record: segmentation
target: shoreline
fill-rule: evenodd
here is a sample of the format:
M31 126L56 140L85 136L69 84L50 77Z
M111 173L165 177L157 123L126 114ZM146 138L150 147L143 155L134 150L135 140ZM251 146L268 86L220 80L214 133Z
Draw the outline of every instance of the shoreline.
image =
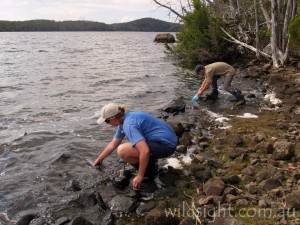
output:
M188 116L193 119L180 122L184 128L176 154L171 157L179 158L189 152L192 156L190 163L179 170L171 167L161 173L160 180L168 186L164 188L143 193L133 191L130 187L124 190L111 190L110 181L106 180L108 188L112 193L104 195L105 190L100 189L100 184L96 181L91 187L82 189L77 198L68 202L57 210L51 210L45 215L27 214L20 219L18 224L26 224L21 222L30 216L35 224L65 224L111 224L144 224L148 225L171 224L259 224L298 224L299 210L300 188L300 160L299 129L300 116L299 103L300 99L299 88L300 71L293 68L285 68L277 70L268 70L267 76L251 78L264 80L282 101L276 110L263 110L257 113L259 118L248 120L242 117L231 118L229 122L231 129L220 129L219 125L213 120L206 120L199 124L198 117L191 112ZM160 116L170 122L176 117L176 113L163 111ZM270 210L271 214L261 216L262 210ZM71 191L75 191L76 185L71 183L70 187ZM250 70L255 71L258 66L251 66ZM212 127L207 134L205 128ZM179 111L178 115L187 113ZM175 122L180 130L179 122ZM83 211L89 211L85 215ZM228 213L222 214L223 210Z

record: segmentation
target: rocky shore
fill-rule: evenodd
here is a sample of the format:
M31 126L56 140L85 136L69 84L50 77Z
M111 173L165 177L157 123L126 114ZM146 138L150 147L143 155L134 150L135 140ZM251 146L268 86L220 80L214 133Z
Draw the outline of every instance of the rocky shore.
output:
M112 187L110 180L102 180L101 185L106 182L110 194L103 194L105 190L99 188L100 183L96 179L94 184L89 187L82 187L73 179L64 189L78 193L77 197L62 206L50 210L44 215L29 213L25 215L18 221L17 225L40 225L44 224L67 225L111 225L115 224L175 225L208 224L212 225L275 224L286 224L293 225L300 224L300 70L295 66L277 69L272 69L270 64L262 65L256 61L246 66L249 73L244 75L244 79L258 79L267 84L266 89L272 89L276 95L282 102L270 106L271 110L261 110L257 112L258 118L250 120L236 117L230 119L231 129L219 129L217 122L204 115L200 122L198 117L186 111L198 109L180 99L175 101L162 111L160 117L170 123L178 135L180 140L175 157L184 162L180 169L165 166L165 161L160 162L162 168L159 177L163 187L159 189L154 182L146 181L139 191L132 190L130 186L122 190L118 190ZM124 169L134 172L129 166ZM254 96L245 96L249 98Z

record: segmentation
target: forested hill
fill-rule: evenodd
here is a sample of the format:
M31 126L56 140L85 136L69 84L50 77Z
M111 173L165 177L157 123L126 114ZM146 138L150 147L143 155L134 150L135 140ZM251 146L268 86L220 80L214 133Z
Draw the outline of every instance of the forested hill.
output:
M182 27L182 25L175 23L171 23L156 19L148 18L144 18L137 20L133 21L124 23L120 23L112 24L113 29L117 31L142 31L151 32L149 31L158 32L175 32L179 31Z
M42 20L14 21L0 21L0 32L29 31L27 32L34 31L132 31L155 32L175 32L180 31L181 25L151 18L145 18L129 22L112 24L111 25L99 22L87 21L64 21Z

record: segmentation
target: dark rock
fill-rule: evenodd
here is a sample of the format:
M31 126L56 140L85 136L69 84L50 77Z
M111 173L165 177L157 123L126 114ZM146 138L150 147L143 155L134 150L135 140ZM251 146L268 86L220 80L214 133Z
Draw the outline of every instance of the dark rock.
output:
M79 182L75 180L70 180L66 185L64 188L65 191L74 191L72 192L80 191L81 189Z
M196 220L190 217L186 217L182 220L181 221L179 224L180 225L192 225L196 224Z
M93 193L82 193L75 197L75 199L71 200L68 204L68 206L75 206L77 208L87 208L95 206L97 204L97 200L95 194Z
M167 124L169 124L173 129L177 136L177 137L181 137L184 132L185 129L184 128L182 124L178 122L167 122Z
M55 223L55 225L66 225L70 223L68 222L72 221L67 217L62 217L58 219L57 219Z
M103 225L114 225L115 217L110 211L107 211L102 218L102 220L100 224Z
M191 144L192 144L192 140L193 138L190 133L191 132L184 132L181 138L179 138L179 140L180 144L188 146Z
M266 153L264 154L269 154L273 153L273 151L274 149L272 144L268 142L260 142L262 143L258 143L254 148L255 151L257 152Z
M106 210L107 208L107 207L102 197L99 192L96 192L95 194L97 202L99 206L102 210Z
M29 225L46 225L47 224L45 219L43 218L36 218L32 220Z
M259 186L260 189L265 191L269 191L278 187L282 185L280 181L277 179L276 179L270 178L272 179L265 180L260 183Z
M179 98L173 101L165 108L162 110L168 113L176 113L185 112L185 105L186 105L183 98L181 98L183 97Z
M64 163L69 159L71 158L71 156L67 154L62 154L53 162Z
M205 182L208 181L211 177L212 179L212 173L210 171L204 170L199 170L201 171L197 171L194 175L197 179L197 180L201 182Z
M241 180L241 178L237 175L230 175L224 180L228 183L234 185L234 184L238 184Z
M217 177L213 178L212 178L205 183L203 189L206 195L215 195L220 196L222 193L225 187L225 185L223 181L219 178Z
M25 214L27 215L23 215L17 222L16 225L29 225L32 220L38 217L37 214Z
M133 211L137 208L137 200L129 197L118 195L114 197L113 198L112 200L108 202L108 204L110 208L112 213L127 213Z
M83 217L79 216L81 217L78 217L72 220L68 225L93 225L92 223L87 220Z
M176 148L176 152L183 154L185 154L187 151L187 146L183 145L178 145Z
M230 217L226 217L220 216L222 217L217 217L213 218L213 221L211 221L207 224L210 225L247 225L244 222L240 221L232 216Z
M295 152L294 147L292 143L287 141L277 141L274 145L274 150L273 157L277 160L288 160L292 158L294 156Z
M189 167L190 172L192 173L196 173L196 172L201 170L205 170L205 168L199 163L192 161L192 162Z
M293 209L299 210L300 208L300 190L298 189L287 195L285 199L286 199L286 203L288 208Z
M136 209L138 210L136 210L139 215L142 215L148 212L156 207L156 202L152 201L153 202L149 202L144 204L140 204L140 206Z
M249 193L252 194L257 194L259 189L258 185L256 184L258 183L251 183L246 186Z
M157 208L153 209L146 215L145 220L145 225L178 225L180 221L179 218L175 215L167 215L166 212Z
M243 139L241 137L234 135L229 135L225 137L225 139L226 143L227 143L232 146L241 146L239 145L243 144Z
M157 34L154 40L154 42L163 43L175 43L175 38L172 34L168 33L163 33L165 34Z

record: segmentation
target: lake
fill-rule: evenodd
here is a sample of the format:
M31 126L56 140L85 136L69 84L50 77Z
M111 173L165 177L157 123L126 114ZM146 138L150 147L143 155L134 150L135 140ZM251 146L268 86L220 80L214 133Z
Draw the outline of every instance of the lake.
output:
M0 33L0 98L0 152L1 156L0 167L0 177L1 181L0 194L0 221L12 221L17 219L24 210L43 210L52 204L64 202L69 197L63 189L62 177L75 176L80 180L86 180L87 171L93 170L86 164L86 159L94 160L112 137L114 133L114 129L105 124L99 127L96 123L101 107L109 102L118 102L126 104L128 109L141 111L154 112L175 98L177 91L180 86L179 78L175 76L176 68L164 52L164 46L153 42L157 33L111 32L18 32L14 33ZM66 163L58 163L63 155L72 156ZM112 157L106 161L110 164L116 163L116 157ZM119 170L112 165L112 170Z

